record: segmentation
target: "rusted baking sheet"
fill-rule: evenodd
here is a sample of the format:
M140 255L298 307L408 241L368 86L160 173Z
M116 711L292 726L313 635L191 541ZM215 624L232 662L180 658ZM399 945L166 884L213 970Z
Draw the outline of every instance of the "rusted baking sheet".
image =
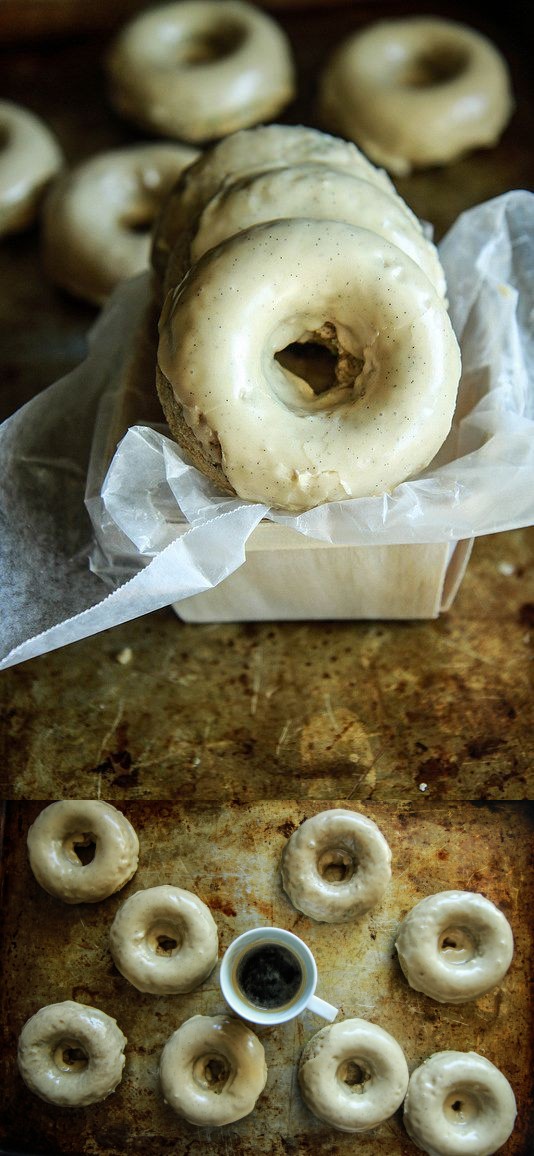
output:
M329 806L353 804L287 801L215 807L173 804L121 804L140 836L140 869L122 893L100 904L69 907L49 897L35 882L26 861L26 831L43 804L9 804L7 810L3 865L4 936L1 956L3 1017L0 1081L2 1096L0 1135L7 1151L74 1156L121 1156L125 1151L150 1156L185 1156L308 1153L344 1156L355 1151L355 1138L333 1131L311 1115L301 1101L296 1080L296 1063L303 1045L323 1024L311 1014L262 1035L269 1070L268 1083L252 1115L237 1124L209 1131L186 1124L164 1105L158 1087L158 1062L163 1045L173 1030L193 1013L215 1014L225 1009L217 984L218 968L195 994L161 998L139 994L115 969L108 951L108 928L123 898L141 888L166 882L193 890L210 906L219 927L221 954L235 935L252 925L275 923L299 933L316 953L320 977L318 993L341 1008L342 1017L365 1016L391 1032L404 1048L411 1070L435 1050L478 1050L504 1071L515 1091L520 1111L515 1131L501 1152L507 1156L521 1156L532 1150L531 1045L529 1038L532 1010L527 989L532 943L532 878L529 873L533 812L525 803L433 805L422 799L418 807L377 805L363 810L380 825L393 851L393 879L383 902L360 922L335 928L315 923L295 911L280 887L279 860L286 839L303 819ZM424 895L452 887L481 891L504 911L511 923L516 943L513 963L501 986L475 1002L456 1007L438 1004L409 988L400 971L393 947L398 920ZM22 1025L41 1005L70 998L99 1007L115 1017L128 1038L124 1079L116 1092L104 1102L83 1110L58 1109L42 1102L25 1088L16 1068L16 1042ZM417 1152L403 1129L400 1111L392 1120L357 1140L358 1156L408 1156Z

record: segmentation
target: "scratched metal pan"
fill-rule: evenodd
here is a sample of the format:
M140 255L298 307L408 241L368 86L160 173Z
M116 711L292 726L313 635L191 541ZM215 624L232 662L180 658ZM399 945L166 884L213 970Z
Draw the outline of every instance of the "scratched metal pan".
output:
M194 891L210 906L219 927L221 954L235 935L256 924L278 924L299 933L315 952L320 975L318 993L341 1008L341 1017L363 1016L383 1026L401 1042L411 1070L435 1050L478 1050L500 1067L514 1087L519 1109L516 1128L501 1153L516 1156L533 1151L531 1076L533 1065L528 967L532 952L530 853L534 813L525 803L433 805L422 799L420 805L370 806L364 811L379 824L393 851L393 877L383 902L357 923L333 927L316 923L296 912L280 887L279 860L286 839L304 818L341 802L271 802L219 806L133 803L122 805L140 837L140 864L136 876L121 893L99 904L67 906L47 895L36 883L27 864L26 831L43 804L7 804L2 862L3 932L0 961L3 1038L0 1060L0 1144L5 1152L86 1156L121 1156L126 1151L151 1156L282 1154L344 1154L404 1156L418 1152L403 1129L401 1112L373 1132L356 1138L333 1130L316 1119L300 1100L295 1068L303 1045L323 1024L311 1014L262 1034L269 1071L267 1085L251 1116L233 1125L208 1131L185 1123L163 1103L158 1084L158 1060L165 1041L181 1022L196 1013L215 1014L224 1010L216 971L197 991L189 995L159 998L138 993L115 969L108 950L108 930L116 910L127 895L141 888L168 882ZM474 1002L459 1006L440 1005L408 988L395 958L394 939L399 920L424 895L452 887L481 891L505 912L515 933L515 956L502 985ZM42 1006L65 998L96 1006L113 1015L128 1038L125 1072L120 1088L104 1102L78 1111L45 1105L25 1087L16 1069L16 1039L26 1019Z

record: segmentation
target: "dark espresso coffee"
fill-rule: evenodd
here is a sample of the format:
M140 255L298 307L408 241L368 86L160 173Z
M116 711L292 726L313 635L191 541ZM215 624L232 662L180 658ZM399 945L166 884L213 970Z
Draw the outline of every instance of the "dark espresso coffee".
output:
M267 1010L277 1010L291 1003L302 990L304 977L300 961L294 953L281 945L269 942L259 944L246 951L237 964L235 978L243 996L253 1006Z

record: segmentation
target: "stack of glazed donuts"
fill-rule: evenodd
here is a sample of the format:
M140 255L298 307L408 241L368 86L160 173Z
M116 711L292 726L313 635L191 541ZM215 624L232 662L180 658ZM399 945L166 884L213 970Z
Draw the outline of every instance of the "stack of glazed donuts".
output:
M380 1025L351 1016L321 1029L307 1041L298 1061L298 1081L303 1100L313 1115L339 1132L366 1133L389 1119L403 1103L406 1132L431 1156L489 1156L506 1140L514 1125L516 1107L512 1089L503 1074L484 1056L451 1050L433 1054L411 1073L400 1043ZM503 913L481 894L452 890L426 896L409 911L398 927L395 945L401 968L411 987L439 1002L453 1004L476 999L502 981L510 965L514 947L511 929ZM301 822L282 848L280 867L282 888L293 908L310 920L328 925L358 920L381 902L391 879L391 850L378 825L360 812L334 806ZM246 1021L224 1013L213 1015L195 1014L181 1023L164 1045L159 1064L160 1089L165 1102L186 1121L200 1127L225 1126L251 1113L266 1084L268 1073L263 1045ZM209 908L194 894L175 886L161 885L134 892L120 905L110 926L110 952L117 969L138 991L162 997L195 991L212 973L218 958L218 930ZM28 832L29 863L38 882L51 896L68 904L100 902L127 885L138 868L139 842L135 831L121 811L102 801L81 800L52 803L41 812ZM18 1068L30 1091L60 1107L88 1106L109 1096L122 1080L127 1040L113 1017L98 1009L67 1000L42 1007L26 1022L19 1036Z
M322 503L384 493L424 468L438 451L450 429L460 374L460 354L446 307L444 277L435 248L384 172L375 168L354 145L309 128L275 125L237 132L212 148L185 172L164 207L154 236L153 259L163 299L156 375L159 395L171 432L196 465L224 491L285 510L300 511ZM314 386L300 369L286 360L312 347L326 349L331 356L332 378Z

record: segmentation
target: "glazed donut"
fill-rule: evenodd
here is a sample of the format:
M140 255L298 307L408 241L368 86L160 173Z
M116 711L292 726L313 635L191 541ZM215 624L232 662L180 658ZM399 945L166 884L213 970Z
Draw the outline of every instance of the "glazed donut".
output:
M64 1107L83 1107L102 1100L115 1090L121 1079L125 1061L124 1050L127 1040L114 1019L98 1009L69 1000L43 1007L26 1022L20 1034L18 1045L18 1064L21 1076L28 1088L43 1100Z
M184 230L188 229L211 199L228 185L268 170L303 164L325 165L329 169L349 173L378 186L402 202L387 174L373 165L354 144L309 127L274 124L241 131L233 134L206 151L179 179L174 190L164 203L155 227L153 238L152 261L156 274L163 279L169 256Z
M503 913L490 901L480 894L450 890L429 896L419 902L409 913L400 925L395 944L401 968L411 987L442 1003L460 1004L477 998L500 983L509 968L513 955L514 946L511 928Z
M52 282L75 295L99 305L103 304L120 280L134 276L149 267L151 241L150 230L162 203L183 170L197 158L198 152L186 145L143 144L110 151L90 158L62 176L54 185L44 203L42 238L42 252L45 271Z
M283 887L295 908L311 918L326 923L348 922L359 917L379 902L391 878L391 851L377 825L370 819L356 812L340 808L334 808L322 812L304 821L293 833L285 845L282 855L281 870Z
M396 1040L385 1030L374 1024L359 1018L353 1018L322 1028L305 1046L299 1063L298 1076L301 1093L309 1109L319 1118L340 1131L358 1133L369 1131L391 1117L403 1101L408 1087L409 1072L404 1054Z
M160 1081L164 1100L172 1109L190 1123L204 1127L220 1126L240 1120L251 1112L266 1083L267 1071L263 1046L257 1037L244 1022L228 1015L207 1016L196 1015L183 1023L168 1040L163 1050L160 1063Z
M204 981L214 968L218 955L218 936L217 927L208 907L193 893L173 886L157 886L137 892L130 896L118 910L110 930L110 950L116 966L123 976L140 991L155 994L180 994L192 991Z
M397 20L380 21L351 36L341 44L325 68L320 85L321 116L325 126L354 140L377 163L398 175L408 174L412 169L451 163L469 150L495 145L514 110L507 65L499 52L484 35L460 23L435 17L408 16Z
M21 231L30 226L37 217L43 195L50 181L56 176L63 164L63 154L51 131L41 119L27 109L5 100L0 100L0 236Z
M227 492L285 510L304 510L324 502L385 493L429 463L450 429L460 372L459 350L444 303L421 270L400 249L369 231L338 222L289 219L258 225L239 233L202 256L175 292L168 293L160 321L157 378L160 400L171 431L199 468ZM319 394L299 376L284 369L274 355L292 344L319 340L337 355L335 385Z
M511 1086L500 1070L484 1057L472 1052L444 1051L433 1055L412 1073L404 1106L404 1123L406 1130L416 1145L431 1156L490 1156L504 1144L512 1132L516 1115L516 1102Z
M28 832L27 843L30 865L37 882L51 895L69 904L83 902L96 903L119 891L132 877L137 869L139 848L137 835L127 818L111 804L98 800L63 800L49 805L40 813ZM84 864L76 849L95 844L94 856L91 861Z
M110 100L119 114L158 134L197 143L222 137L248 125L271 119L292 99L295 89L294 67L289 41L280 26L269 16L241 0L182 0L143 12L124 27L112 47L107 63L110 86Z
M402 199L351 173L332 170L323 165L309 164L275 169L225 186L208 204L200 215L191 245L191 258L193 263L208 250L237 232L253 225L271 220L304 216L308 218L337 220L371 230L396 245L422 268L441 296L445 296L445 278L435 246L424 235L421 224Z

